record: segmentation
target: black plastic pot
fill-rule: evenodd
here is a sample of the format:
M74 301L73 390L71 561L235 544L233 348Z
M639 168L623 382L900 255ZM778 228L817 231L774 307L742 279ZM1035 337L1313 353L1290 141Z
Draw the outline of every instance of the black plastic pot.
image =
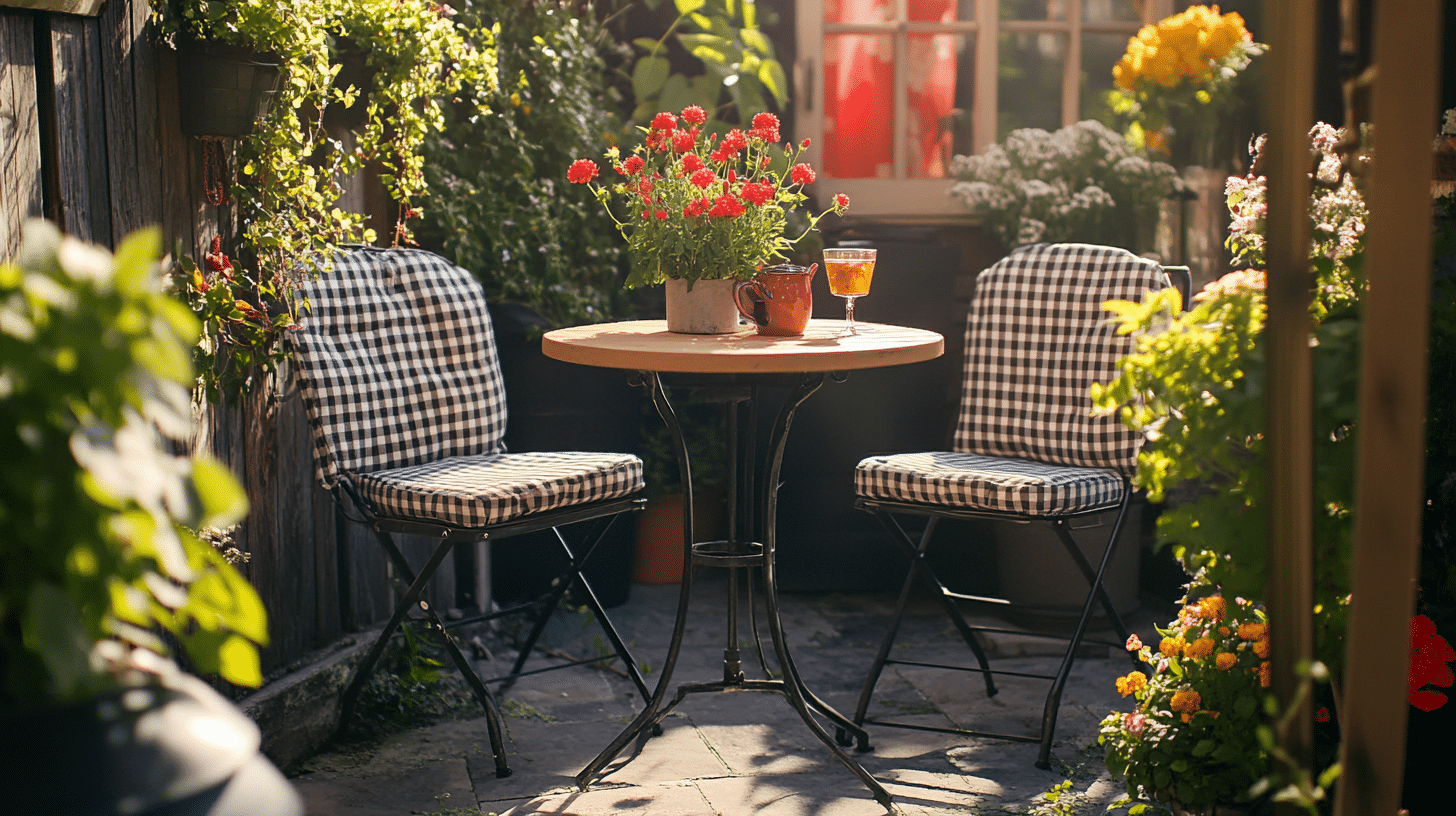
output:
M182 38L177 44L179 108L182 132L189 135L220 138L237 138L252 133L256 121L268 113L279 86L281 59L276 55L205 40Z
M0 715L0 781L5 813L107 816L303 816L302 800L285 779L259 751L260 735L255 724L199 679L179 674L165 684L111 691L81 703Z

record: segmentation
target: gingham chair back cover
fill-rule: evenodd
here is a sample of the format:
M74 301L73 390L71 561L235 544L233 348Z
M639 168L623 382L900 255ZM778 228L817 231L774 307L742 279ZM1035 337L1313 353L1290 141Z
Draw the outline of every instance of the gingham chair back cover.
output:
M1089 385L1113 379L1116 361L1133 350L1133 337L1118 336L1103 303L1112 299L1139 301L1146 291L1168 288L1171 282L1159 264L1122 249L1082 244L1040 244L1019 248L978 275L968 314L962 407L953 443L957 452L1019 458L1056 464L1134 472L1142 437L1122 425L1116 415L1091 416Z
M311 307L300 316L300 331L290 332L300 389L312 427L317 478L330 489L343 473L364 473L419 464L448 457L501 453L507 417L504 389L490 319L481 287L469 273L437 255L419 250L361 248L339 253L332 271L302 285Z

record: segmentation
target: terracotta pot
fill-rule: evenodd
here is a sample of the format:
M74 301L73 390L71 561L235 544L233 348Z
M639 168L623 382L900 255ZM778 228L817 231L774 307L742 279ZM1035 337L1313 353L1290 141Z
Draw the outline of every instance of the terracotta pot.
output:
M683 497L681 493L670 493L653 498L638 516L633 581L639 583L675 583L681 580L684 562L683 531ZM697 490L694 495L694 538L699 541L706 540L720 529L724 516L723 496L721 490Z
M804 334L812 312L812 291L811 282L817 269L817 263L808 268L790 264L782 264L765 269L749 281L737 284L734 289L734 299L738 312L755 324L758 335L797 336ZM745 308L745 298L752 304L752 308Z
M737 282L731 279L719 280L697 280L689 290L688 282L682 279L669 279L666 283L666 318L669 331L692 334L729 334L739 331L739 313L732 293Z

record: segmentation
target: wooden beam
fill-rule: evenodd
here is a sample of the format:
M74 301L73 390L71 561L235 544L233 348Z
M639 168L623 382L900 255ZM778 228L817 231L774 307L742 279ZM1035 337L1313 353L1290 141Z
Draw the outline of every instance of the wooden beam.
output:
M1287 708L1299 689L1298 665L1312 656L1313 490L1312 369L1308 342L1313 281L1309 256L1311 228L1308 212L1311 185L1308 131L1313 117L1315 1L1311 0L1266 1L1264 10L1270 48L1265 69L1268 140L1263 154L1267 179L1267 321L1265 332L1268 360L1267 451L1271 489L1268 606L1271 628L1273 690L1281 706ZM1283 745L1292 758L1286 773L1311 765L1313 721L1309 711L1297 714Z
M1383 0L1374 9L1374 63L1378 70L1372 93L1372 116L1379 135L1367 196L1366 268L1370 285L1364 299L1352 589L1355 597L1349 623L1345 697L1341 718L1343 776L1336 799L1336 816L1395 813L1401 802L1408 706L1409 636L1420 543L1423 490L1431 253L1431 140L1436 131L1442 38L1442 4L1436 0Z
M37 117L36 68L34 61L34 18L29 12L0 11L0 261L12 260L18 252L21 236L21 226L25 219L42 215L42 171L40 131Z

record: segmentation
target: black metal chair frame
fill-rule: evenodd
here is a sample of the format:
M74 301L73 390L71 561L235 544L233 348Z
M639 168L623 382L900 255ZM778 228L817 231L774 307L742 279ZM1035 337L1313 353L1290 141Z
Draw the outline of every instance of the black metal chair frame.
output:
M407 588L400 596L390 619L357 667L341 698L340 729L350 720L361 691L395 632L417 604L430 628L440 636L451 659L486 713L488 733L498 779L509 776L501 714L487 683L511 684L516 678L619 657L645 703L652 696L636 662L582 572L610 525L623 513L642 509L646 502L640 497L625 497L518 517L504 523L478 528L465 528L422 520L378 516L371 511L346 478L341 478L333 493L340 518L369 526ZM419 599L447 555L459 544L501 539L549 529L554 533L568 564L547 593L534 600L504 609L445 622L428 603ZM521 671L554 611L571 587L579 585L581 595L616 652L529 671ZM447 629L527 613L534 621L509 674L482 681ZM429 536L439 540L425 563L415 572L394 540L391 533ZM591 522L577 555L560 531L560 526Z
M857 705L854 722L861 726L868 724L1040 744L1036 766L1043 769L1050 768L1050 750L1061 697L1097 602L1122 641L1108 646L1123 646L1130 634L1103 586L1103 578L1114 553L1134 490L1125 476L1120 502L1062 515L1036 516L1005 512L992 512L860 498L856 500L855 508L871 512L910 559L910 566L899 595L893 622L875 657ZM947 588L934 572L926 556L938 521L944 519L1048 522L1090 586L1072 634L1046 633L971 625L959 609L958 601L1007 607L1012 603L1006 599L957 593ZM994 674L1052 681L1044 704L1041 731L1035 735L998 734L967 729L931 726L869 717L867 711L884 666L892 664L981 673L988 697L997 695ZM917 579L933 592L979 663L974 667L893 659L889 658L910 597ZM975 632L1027 635L1067 641L1068 646L1056 675L992 670ZM1068 520L1115 509L1118 513L1098 566L1094 569L1070 534ZM901 524L896 515L926 516L926 525L916 540ZM842 744L848 745L852 735L841 728L837 736ZM1135 669L1144 669L1133 654L1131 659Z

